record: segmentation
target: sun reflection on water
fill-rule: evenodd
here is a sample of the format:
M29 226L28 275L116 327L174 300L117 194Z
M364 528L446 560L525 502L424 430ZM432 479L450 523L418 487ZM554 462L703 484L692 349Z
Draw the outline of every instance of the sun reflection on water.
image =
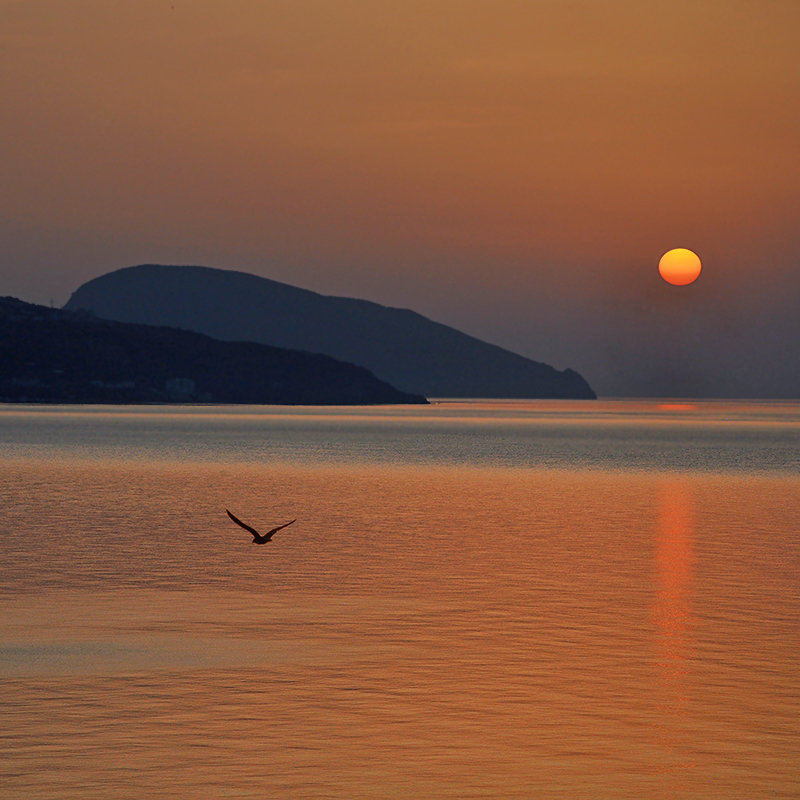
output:
M682 760L680 754L683 749L684 731L689 705L687 689L691 676L693 610L692 601L694 570L694 540L695 532L692 494L688 484L678 481L670 481L662 484L658 489L655 550L655 596L653 610L656 657L660 690L657 695L657 703L662 723L657 739L659 744L670 756L662 769L671 772L691 771L697 765Z
M674 680L686 672L686 663L689 656L688 634L691 626L691 595L694 557L693 553L694 525L690 489L682 483L666 483L660 489L658 499L658 529L655 554L656 570L656 599L654 609L654 619L658 633L659 663L665 680Z

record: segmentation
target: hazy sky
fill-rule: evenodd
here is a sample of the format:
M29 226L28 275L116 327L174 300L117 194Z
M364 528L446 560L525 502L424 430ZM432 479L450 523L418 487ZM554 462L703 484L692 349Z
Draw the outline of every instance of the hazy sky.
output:
M326 293L360 297L414 310L536 359L579 370L600 394L800 396L800 3L795 0L546 0L163 0L0 0L0 294L61 305L83 281L116 268L144 262L199 264L240 269ZM670 287L657 275L658 258L673 246L693 248L703 259L703 275L690 287Z

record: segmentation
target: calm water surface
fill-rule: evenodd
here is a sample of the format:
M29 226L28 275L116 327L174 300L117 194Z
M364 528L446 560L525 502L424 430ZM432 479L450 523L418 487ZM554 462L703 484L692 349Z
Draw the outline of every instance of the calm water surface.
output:
M0 798L792 798L800 796L800 622L800 404L621 402L443 402L428 407L353 409L234 407L0 407L0 721ZM268 545L256 546L224 516L225 507L261 528L299 518Z

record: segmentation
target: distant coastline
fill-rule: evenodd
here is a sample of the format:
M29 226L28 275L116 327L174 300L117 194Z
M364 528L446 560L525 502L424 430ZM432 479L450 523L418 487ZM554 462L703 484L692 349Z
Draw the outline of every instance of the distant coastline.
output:
M401 391L424 396L535 399L596 399L595 391L580 374L571 369L560 370L489 343L408 309L391 307L361 299L330 296L249 273L208 267L147 264L118 269L84 283L73 293L65 308L75 311L88 310L104 318L126 322L168 326L199 332L223 341L254 341L274 346L319 353L363 367Z
M107 321L86 312L73 312L25 303L12 297L0 298L0 402L47 404L168 404L181 403L220 404L339 405L426 404L427 400L422 396L401 391L371 374L367 369L326 356L249 342L223 342L195 332L169 328Z

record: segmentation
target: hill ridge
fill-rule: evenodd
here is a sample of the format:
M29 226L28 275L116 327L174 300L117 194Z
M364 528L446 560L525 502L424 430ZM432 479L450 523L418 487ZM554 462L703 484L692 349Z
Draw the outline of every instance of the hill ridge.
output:
M426 403L425 397L402 392L375 377L364 367L339 361L331 357L250 342L223 342L197 332L171 327L112 321L96 317L93 312L55 309L5 297L0 299L0 401L19 402L104 403L179 402L315 405L353 405Z
M105 318L194 330L226 341L254 341L281 347L321 353L365 367L381 379L405 391L430 397L564 398L593 398L597 396L585 380L572 369L560 371L431 319L414 310L383 305L373 301L324 294L246 272L202 266L146 264L121 268L97 277L77 288L64 308L88 309Z

